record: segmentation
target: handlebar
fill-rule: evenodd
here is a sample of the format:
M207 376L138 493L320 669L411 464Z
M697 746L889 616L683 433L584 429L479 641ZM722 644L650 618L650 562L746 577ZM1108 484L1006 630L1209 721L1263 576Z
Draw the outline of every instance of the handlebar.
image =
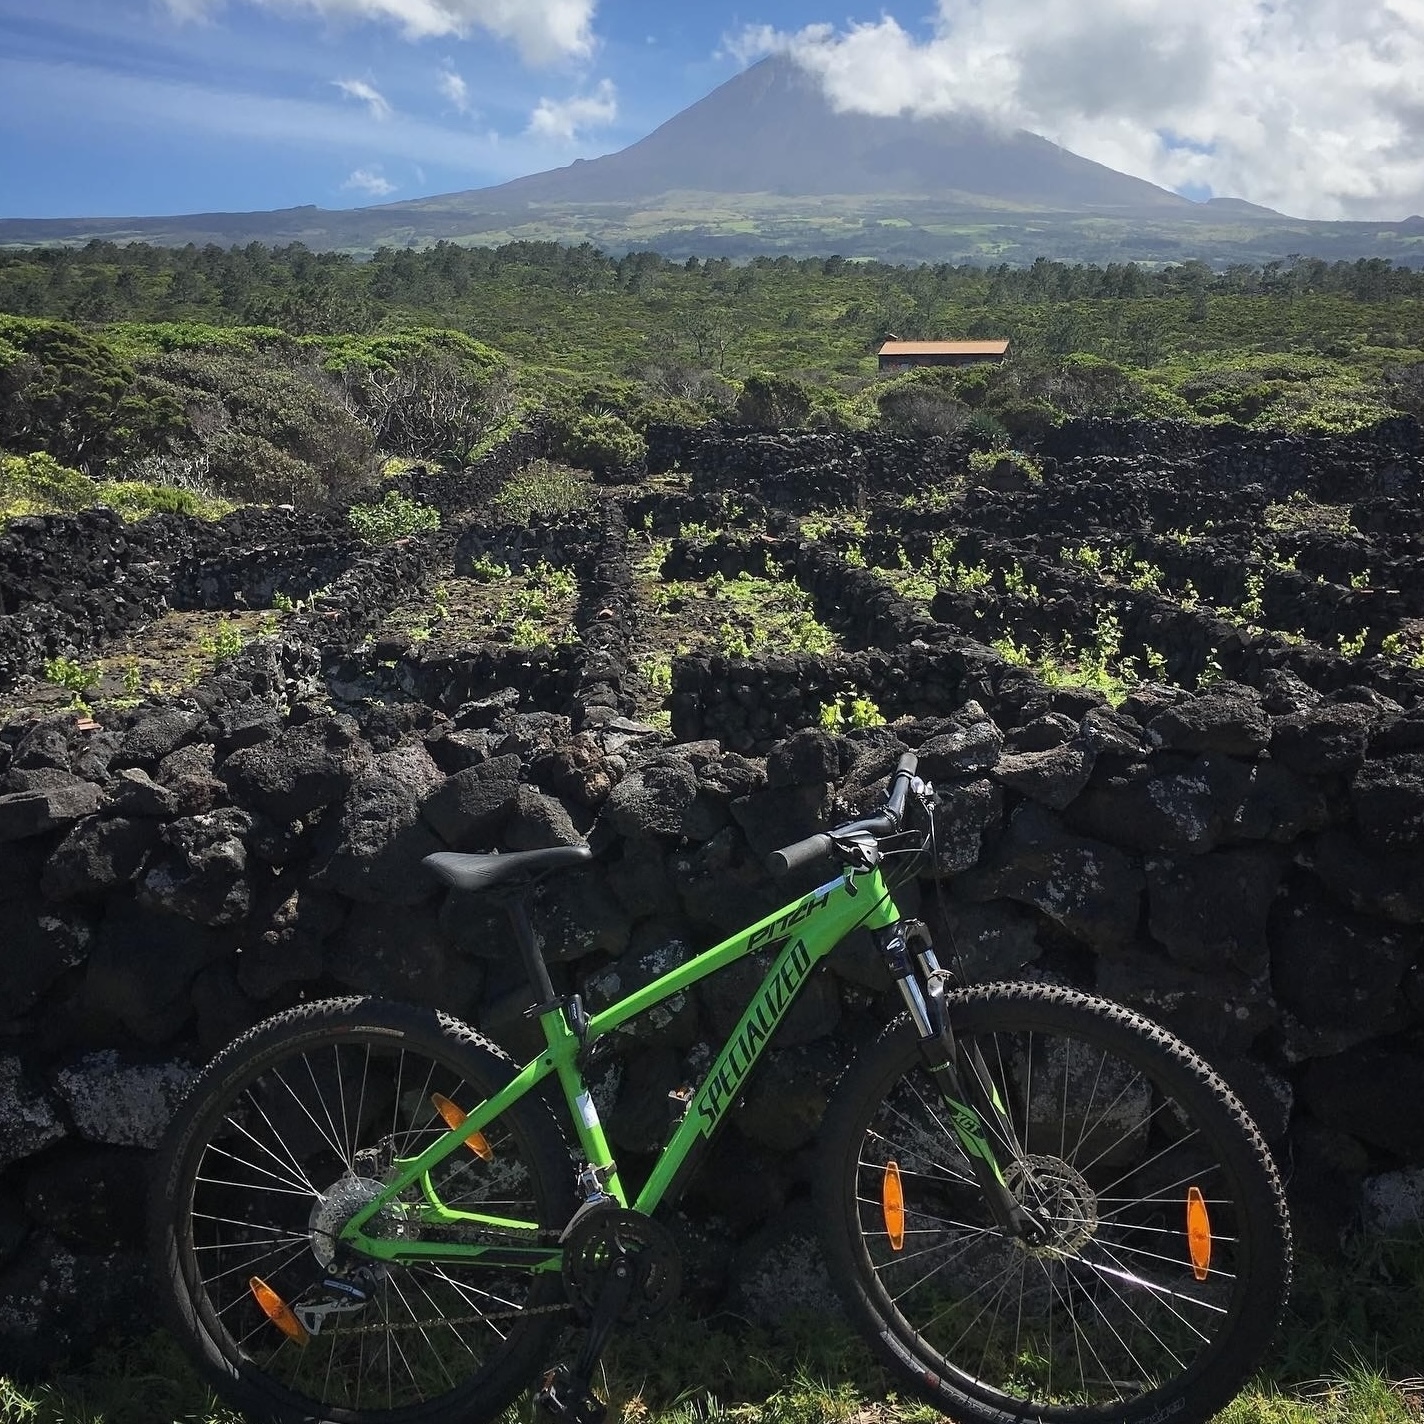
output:
M781 876L821 858L830 852L834 842L829 834L822 832L772 852L768 858L768 865L774 875Z
M907 751L899 760L892 780L890 792L887 800L886 813L894 820L896 830L903 817L904 807L910 783L916 773L918 762L917 754Z
M768 867L774 875L781 876L824 857L833 849L836 836L864 830L877 837L892 834L900 829L909 787L917 769L918 759L915 753L907 752L898 760L885 806L879 814L843 825L830 832L821 832L775 851L768 856Z

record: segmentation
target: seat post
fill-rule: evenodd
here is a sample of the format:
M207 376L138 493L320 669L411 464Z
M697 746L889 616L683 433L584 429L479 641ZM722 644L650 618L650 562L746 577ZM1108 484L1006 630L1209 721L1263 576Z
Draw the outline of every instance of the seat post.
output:
M523 895L512 895L505 902L505 908L517 943L536 994L536 1002L543 1004L552 1004L556 997L545 962L539 950Z

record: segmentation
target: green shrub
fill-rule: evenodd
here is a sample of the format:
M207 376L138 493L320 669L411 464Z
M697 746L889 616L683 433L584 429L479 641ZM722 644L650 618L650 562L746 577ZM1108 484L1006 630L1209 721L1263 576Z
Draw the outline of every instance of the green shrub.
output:
M991 413L1014 442L1032 444L1041 439L1059 420L1059 414L1046 401L1017 399L1006 401Z
M222 430L205 443L211 478L216 487L240 502L309 506L320 501L324 494L320 478L308 464L260 436L240 431Z
M1002 465L1007 465L1012 472L1016 472L1035 482L1042 480L1042 470L1037 461L1022 451L998 448L986 451L972 450L967 457L970 472L982 479L995 474Z
M479 556L472 560L469 572L476 581L484 583L500 581L510 577L511 571L508 565L485 556Z
M0 517L77 511L97 503L95 482L81 472L66 467L47 453L36 452L25 455L0 455Z
M1394 411L1389 388L1369 381L1334 360L1318 356L1291 354L1234 356L1177 376L1177 392L1199 419L1229 421L1255 428L1284 428L1308 434L1346 433L1389 416Z
M962 430L971 418L970 408L957 395L953 371L930 368L915 371L888 384L875 398L881 423L889 429L909 434L946 435Z
M129 480L105 480L94 485L96 502L108 505L127 519L137 520L156 513L186 515L209 520L219 519L234 507L231 503L174 486L155 485Z
M349 521L363 541L373 545L388 544L417 533L438 530L442 522L437 510L419 504L395 491L389 491L378 504L355 504L348 511Z
M646 441L619 416L605 413L575 413L555 422L553 434L552 453L555 458L578 468L596 471L621 468L642 463L647 453Z
M217 666L238 654L247 642L241 624L223 618L210 631L198 639L199 650Z
M1059 364L1056 374L1041 381L1042 395L1060 412L1068 416L1102 416L1116 418L1189 418L1192 413L1190 407L1177 395L1143 379L1113 362L1090 354L1076 353L1065 357Z
M1392 410L1413 415L1418 419L1424 420L1424 361L1387 366L1381 374L1381 395Z
M964 428L965 434L978 443L990 449L1004 450L1009 448L1012 443L1008 430L989 411L977 410L969 418Z
M536 517L549 518L585 507L593 500L593 490L586 474L554 461L535 460L511 477L493 500L494 508L501 516L515 523L524 524Z
M116 456L159 447L181 427L182 407L162 393L140 390L135 372L103 339L64 322L0 316L0 447L23 453L48 452L63 464L95 472Z
M102 679L102 672L96 667L86 668L63 655L45 662L44 671L46 680L73 693L76 699L98 687Z
M873 700L866 696L846 691L834 700L821 706L817 724L823 729L834 732L885 725L886 718Z
M80 472L64 467L50 455L40 452L27 455L0 455L0 519L26 515L75 512L100 505L109 506L127 520L138 520L155 513L173 513L215 520L231 510L231 504L185 489L133 480L94 480Z
M301 348L299 339L274 326L217 326L195 321L167 321L153 323L119 322L105 328L105 340L125 360L135 362L164 353L203 351L235 351L250 355L263 352L286 361L298 360Z
M316 367L257 352L203 349L173 351L142 361L140 383L148 391L168 394L186 410L186 426L180 444L206 458L211 482L219 494L240 500L316 505L333 496L346 497L370 483L375 473L375 436L350 406L349 400L334 379Z
M803 426L812 410L812 392L806 384L795 377L771 372L758 372L747 377L733 409L733 419L743 424L774 429Z

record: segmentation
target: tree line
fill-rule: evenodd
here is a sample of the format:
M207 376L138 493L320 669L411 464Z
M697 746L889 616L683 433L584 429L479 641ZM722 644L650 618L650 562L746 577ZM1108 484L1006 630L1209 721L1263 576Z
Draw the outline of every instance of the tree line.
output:
M1203 300L1244 295L1288 302L1311 296L1333 296L1363 303L1424 298L1424 273L1379 257L1329 263L1306 255L1216 271L1196 260L1150 268L1136 263L1072 264L1040 258L1027 267L932 264L901 266L876 261L758 256L741 265L719 257L674 262L648 250L612 257L591 246L522 241L491 248L442 242L424 249L381 248L367 261L340 253L310 251L304 245L171 248L96 240L83 246L0 250L0 311L94 322L183 318L235 325L273 325L301 334L369 330L393 307L425 312L467 304L479 288L545 286L572 298L602 294L743 297L769 285L811 292L837 280L864 294L896 295L903 325L911 326L938 302L973 308L1100 300Z

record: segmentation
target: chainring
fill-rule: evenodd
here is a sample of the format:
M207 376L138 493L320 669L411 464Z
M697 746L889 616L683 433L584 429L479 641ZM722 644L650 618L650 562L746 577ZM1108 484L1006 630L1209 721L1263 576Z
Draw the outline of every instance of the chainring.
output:
M610 1274L613 1263L621 1254L631 1261L635 1273L632 1291L618 1318L622 1322L642 1321L666 1310L679 1295L682 1272L680 1255L669 1230L647 1216L618 1207L610 1207L591 1213L573 1223L564 1242L563 1277L570 1305L583 1317L591 1316Z

